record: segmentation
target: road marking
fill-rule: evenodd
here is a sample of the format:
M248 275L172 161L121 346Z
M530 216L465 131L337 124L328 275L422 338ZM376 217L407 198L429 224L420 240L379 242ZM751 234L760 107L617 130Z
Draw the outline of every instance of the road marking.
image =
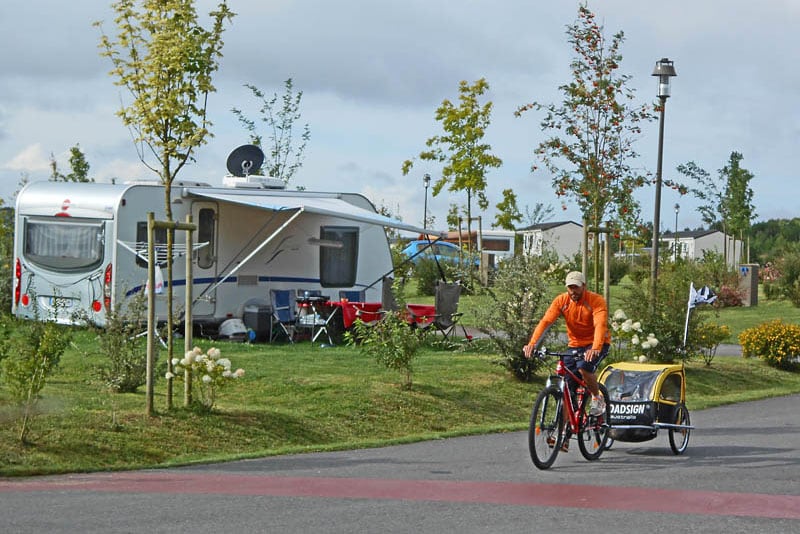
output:
M800 496L650 488L508 482L497 482L311 477L286 477L208 473L144 472L71 475L38 479L0 479L0 492L82 491L87 492L193 494L248 495L350 499L366 499L482 503L524 506L639 511L686 514L800 519Z

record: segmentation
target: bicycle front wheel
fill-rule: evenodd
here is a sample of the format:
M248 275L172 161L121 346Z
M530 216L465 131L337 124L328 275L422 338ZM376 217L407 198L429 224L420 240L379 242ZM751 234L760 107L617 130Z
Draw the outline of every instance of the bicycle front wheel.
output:
M588 391L586 402L583 403L583 413L579 414L581 422L580 430L578 434L578 441L579 449L584 458L590 461L597 460L606 448L609 437L610 405L608 393L604 385L599 384L600 393L605 403L605 409L604 413L595 416L590 414L590 405Z
M547 469L553 464L561 446L564 423L562 412L561 392L556 387L550 387L542 390L539 394L534 404L531 417L528 440L531 458L536 467L540 469Z

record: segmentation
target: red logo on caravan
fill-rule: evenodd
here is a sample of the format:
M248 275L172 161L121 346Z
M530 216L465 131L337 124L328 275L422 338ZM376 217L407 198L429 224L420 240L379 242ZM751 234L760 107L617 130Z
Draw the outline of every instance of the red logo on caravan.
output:
M55 214L57 215L54 216L61 217L67 217L71 216L66 212L69 208L71 203L69 199L67 198L62 201L61 212Z

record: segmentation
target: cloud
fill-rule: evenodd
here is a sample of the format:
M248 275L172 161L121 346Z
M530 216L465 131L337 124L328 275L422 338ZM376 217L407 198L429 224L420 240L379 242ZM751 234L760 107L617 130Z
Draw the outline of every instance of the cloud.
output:
M24 148L11 159L3 164L2 168L7 170L33 172L49 171L50 167L50 157L41 144L35 143Z

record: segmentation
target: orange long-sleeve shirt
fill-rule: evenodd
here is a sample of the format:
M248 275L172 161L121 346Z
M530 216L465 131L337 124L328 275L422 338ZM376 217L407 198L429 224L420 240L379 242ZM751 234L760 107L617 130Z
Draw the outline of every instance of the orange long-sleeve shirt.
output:
M601 295L585 290L581 299L577 303L571 300L568 293L563 293L555 298L534 331L528 344L535 345L548 328L561 316L565 317L568 339L568 346L573 347L583 347L591 344L593 349L598 350L602 349L603 344L611 341L608 329L608 311L606 301Z

